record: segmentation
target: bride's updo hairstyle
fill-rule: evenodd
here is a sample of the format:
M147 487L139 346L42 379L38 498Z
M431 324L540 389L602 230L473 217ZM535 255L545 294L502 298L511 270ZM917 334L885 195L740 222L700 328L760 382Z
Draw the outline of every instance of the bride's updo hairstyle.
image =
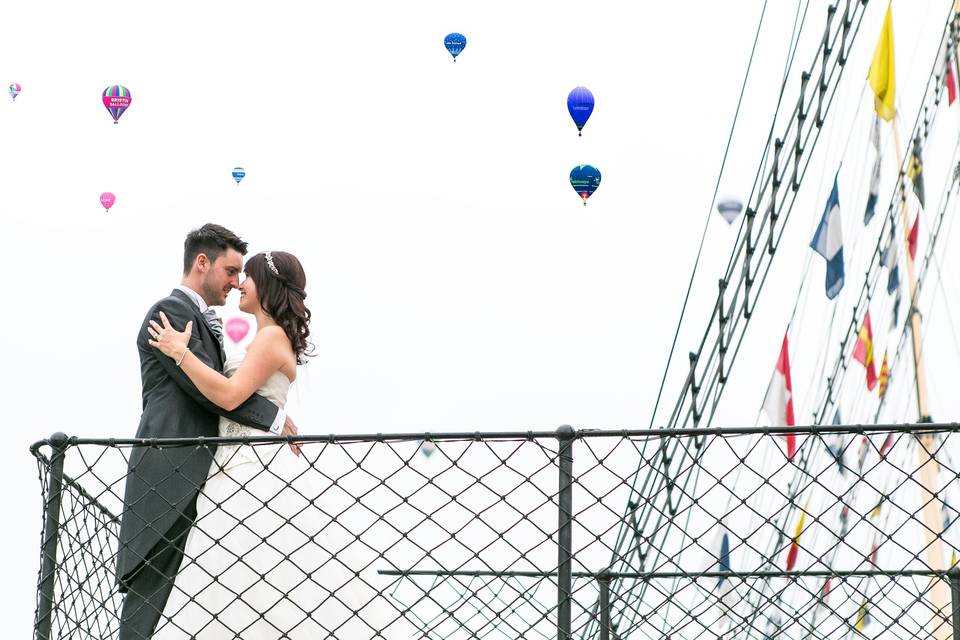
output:
M305 357L311 356L312 346L308 341L311 312L305 305L305 273L299 260L292 254L280 251L258 253L247 260L243 272L254 280L261 307L285 332L291 343L297 358L297 364L305 364Z

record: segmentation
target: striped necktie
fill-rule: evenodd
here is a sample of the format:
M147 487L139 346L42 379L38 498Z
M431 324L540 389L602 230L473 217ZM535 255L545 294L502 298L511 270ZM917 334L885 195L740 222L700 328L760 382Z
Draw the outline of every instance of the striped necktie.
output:
M222 350L224 348L223 331L222 322L215 312L212 308L209 308L203 312L203 315L211 329L216 336Z

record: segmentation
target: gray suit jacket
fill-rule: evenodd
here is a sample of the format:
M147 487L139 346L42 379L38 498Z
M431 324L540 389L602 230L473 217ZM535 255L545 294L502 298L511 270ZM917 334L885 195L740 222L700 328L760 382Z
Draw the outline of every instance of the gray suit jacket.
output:
M181 331L191 319L193 326L189 349L210 367L222 372L224 361L219 342L197 307L182 291L174 290L171 295L157 302L147 313L137 338L141 369L143 410L136 436L140 438L175 438L216 437L218 433L218 416L224 416L241 424L269 431L279 408L267 399L254 395L232 412L225 411L206 399L173 360L148 344L148 320L153 319L159 322L159 311L163 311L174 327ZM120 530L117 574L122 588L126 578L138 569L146 556L193 503L209 472L213 456L214 445L169 447L137 447L130 449Z

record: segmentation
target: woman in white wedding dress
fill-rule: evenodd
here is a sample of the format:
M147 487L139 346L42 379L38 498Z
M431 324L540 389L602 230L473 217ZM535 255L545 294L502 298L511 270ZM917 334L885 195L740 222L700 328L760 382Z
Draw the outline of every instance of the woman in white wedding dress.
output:
M153 639L200 638L206 640L234 639L319 638L357 639L378 637L390 620L378 591L381 580L371 566L361 566L349 546L357 540L323 509L323 482L294 446L271 444L263 445L219 445L208 477L198 496L196 521L187 538L183 559ZM256 392L282 407L308 346L310 312L304 304L305 275L297 257L285 252L266 252L251 256L244 268L245 278L241 285L240 309L255 316L258 330L244 357L228 359L223 375L207 366L188 351L191 324L178 332L161 313L162 324L153 323L151 344L176 361L201 392L215 404L230 410ZM266 433L220 418L220 436L262 436Z

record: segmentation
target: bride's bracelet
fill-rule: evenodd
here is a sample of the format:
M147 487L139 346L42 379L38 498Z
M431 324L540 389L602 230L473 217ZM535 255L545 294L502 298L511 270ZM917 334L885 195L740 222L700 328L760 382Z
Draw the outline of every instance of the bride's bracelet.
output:
M180 366L186 354L190 351L189 348L185 348L184 352L183 353L180 357L176 364L177 367L181 367Z

